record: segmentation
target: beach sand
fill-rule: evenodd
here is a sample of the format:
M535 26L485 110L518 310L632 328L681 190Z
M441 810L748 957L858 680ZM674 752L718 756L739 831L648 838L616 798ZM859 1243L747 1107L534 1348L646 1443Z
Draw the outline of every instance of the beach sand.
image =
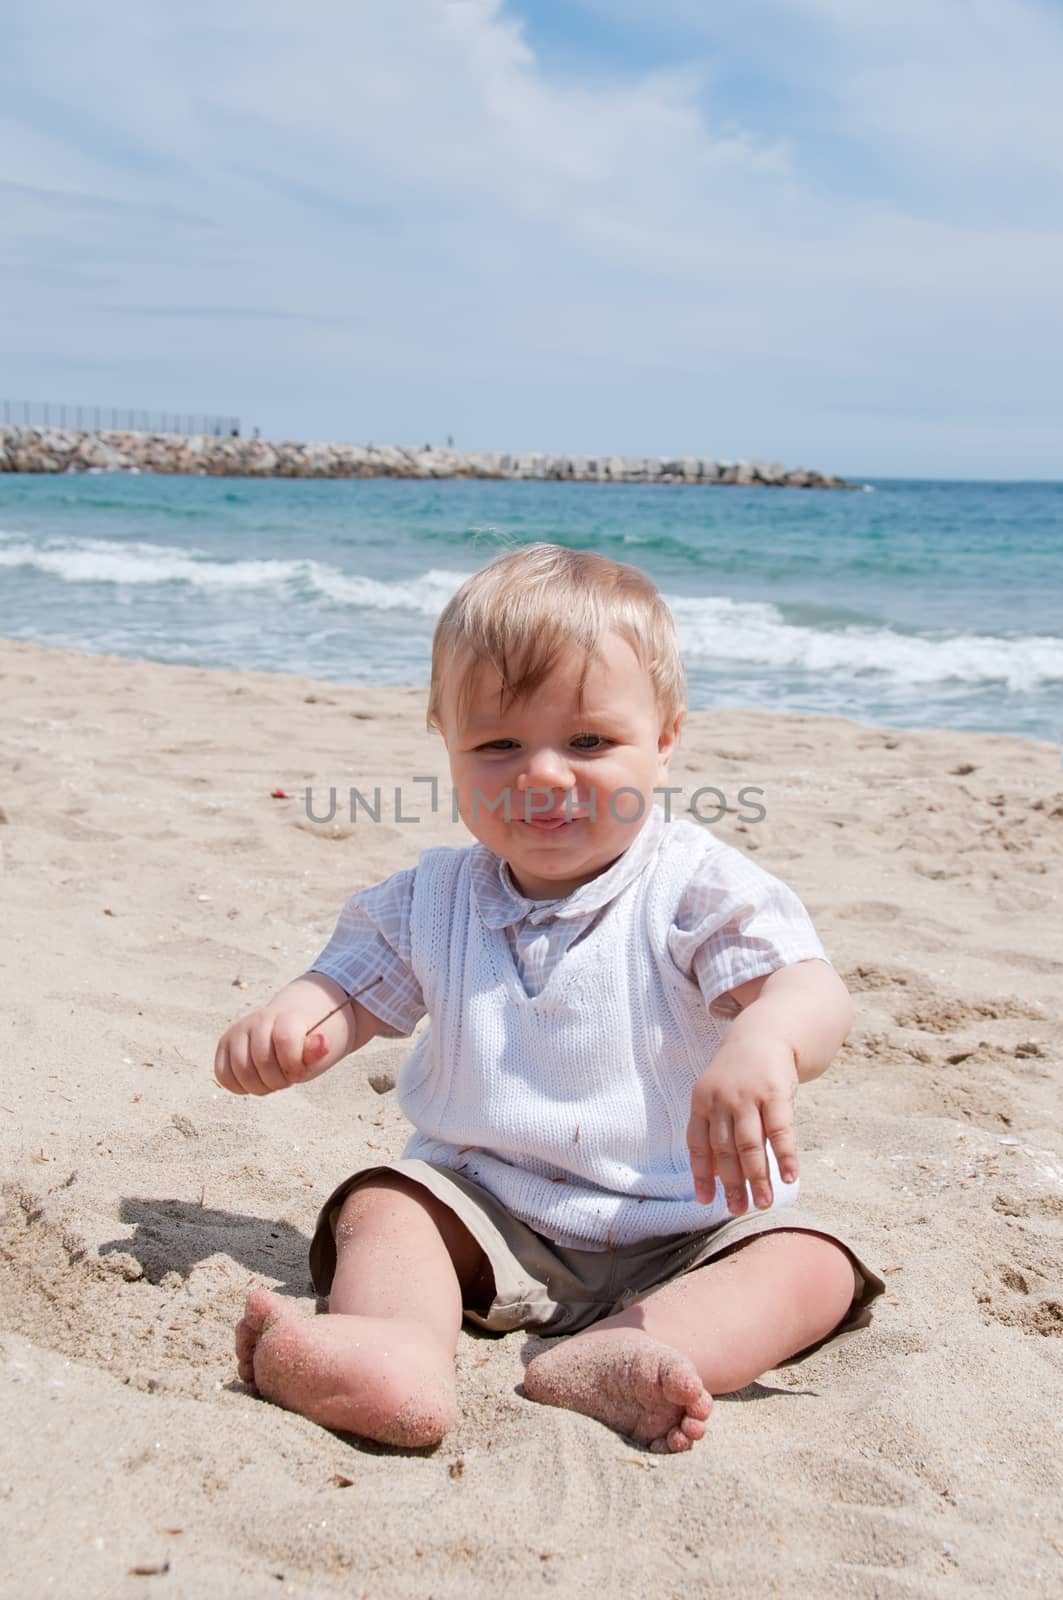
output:
M218 1033L311 962L348 894L412 862L426 844L469 842L414 778L447 772L441 742L424 732L422 690L345 688L280 676L159 666L3 641L0 645L0 964L2 996L0 1310L0 1523L7 1547L0 1592L13 1596L472 1596L486 1595L819 1596L1056 1595L1063 1591L1063 1155L1060 988L1063 971L1063 777L1056 748L1002 736L869 729L838 719L729 711L691 714L674 778L687 789L761 787L767 819L743 824L733 808L716 830L799 890L859 1004L854 1034L831 1071L798 1097L804 1199L851 1234L888 1281L871 1329L716 1404L706 1440L687 1456L655 1457L583 1417L532 1405L518 1390L535 1338L461 1336L459 1424L438 1450L405 1454L328 1433L251 1396L236 1380L231 1335L249 1284L269 1283L313 1313L304 1253L319 1203L342 1175L401 1150L405 1129L392 1092L375 1093L369 1075L395 1072L408 1045L381 1040L313 1084L262 1100L228 1097L211 1076ZM346 791L384 785L382 821L344 816ZM341 814L329 825L306 819L306 785L320 810L336 784ZM395 784L422 821L395 821Z

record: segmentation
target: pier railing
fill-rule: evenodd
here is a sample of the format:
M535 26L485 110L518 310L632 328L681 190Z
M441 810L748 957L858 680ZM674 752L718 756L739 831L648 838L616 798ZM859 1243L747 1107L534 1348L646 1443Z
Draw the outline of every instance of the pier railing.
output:
M134 408L62 402L0 399L0 420L7 426L68 428L93 431L116 431L220 437L240 437L240 419L236 416L189 413L181 411L153 411Z

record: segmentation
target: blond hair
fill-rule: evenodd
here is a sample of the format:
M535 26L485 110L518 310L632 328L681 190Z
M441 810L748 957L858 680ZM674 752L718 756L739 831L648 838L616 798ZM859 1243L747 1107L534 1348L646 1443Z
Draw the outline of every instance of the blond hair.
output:
M495 670L501 682L500 709L539 689L566 652L575 648L586 653L578 690L582 696L588 668L607 632L614 631L628 643L651 678L663 724L671 724L685 707L685 680L672 616L651 579L639 569L592 553L539 542L497 558L466 581L444 608L434 634L427 725L440 730L444 680L456 672L458 719L466 714L477 669L486 664Z

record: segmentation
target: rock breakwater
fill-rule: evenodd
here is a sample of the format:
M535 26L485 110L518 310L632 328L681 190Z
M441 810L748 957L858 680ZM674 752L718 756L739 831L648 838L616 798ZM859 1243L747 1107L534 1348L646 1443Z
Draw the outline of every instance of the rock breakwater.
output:
M483 479L692 484L834 489L856 487L837 476L768 462L604 456L558 456L536 453L466 453L450 449L269 441L253 438L0 426L0 472L41 473L118 471L209 476L315 479L392 477L414 479L479 478Z

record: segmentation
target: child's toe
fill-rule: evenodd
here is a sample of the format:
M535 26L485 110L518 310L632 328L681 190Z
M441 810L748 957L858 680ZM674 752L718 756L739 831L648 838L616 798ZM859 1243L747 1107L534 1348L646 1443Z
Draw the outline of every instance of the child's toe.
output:
M662 1393L669 1402L696 1413L704 1402L705 1392L697 1371L686 1357L670 1351L662 1354L659 1366L659 1382Z
M266 1290L255 1290L247 1297L244 1314L235 1331L235 1347L238 1373L242 1382L255 1385L254 1355L260 1339L265 1330L283 1314L283 1308L277 1301L275 1296Z
M264 1289L258 1289L251 1292L246 1298L244 1312L243 1323L247 1325L256 1339L279 1314L283 1308L275 1295Z

